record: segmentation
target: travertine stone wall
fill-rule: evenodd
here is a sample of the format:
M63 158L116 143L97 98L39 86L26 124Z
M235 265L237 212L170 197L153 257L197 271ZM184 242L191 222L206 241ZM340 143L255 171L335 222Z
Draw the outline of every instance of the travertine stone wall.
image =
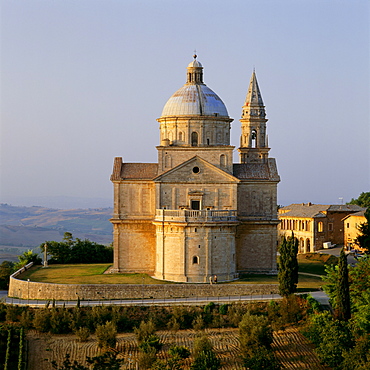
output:
M278 294L278 285L272 284L215 284L211 285L207 284L168 284L148 285L108 284L110 285L96 284L86 284L82 285L72 284L63 284L41 283L21 280L11 277L9 291L9 297L24 299L41 300L77 300L79 296L80 300L125 299L154 299L175 298L198 297L218 297L272 294Z
M277 242L277 234L276 223L272 221L271 222L261 221L260 223L256 222L242 222L237 228L236 248L237 254L237 271L241 272L260 273L273 273L277 272L276 258Z
M152 274L153 272L155 260L155 227L151 221L137 220L134 221L126 220L121 223L114 223L114 244L115 248L114 255L114 262L113 271L118 272L133 273L131 272ZM120 249L116 247L120 245Z

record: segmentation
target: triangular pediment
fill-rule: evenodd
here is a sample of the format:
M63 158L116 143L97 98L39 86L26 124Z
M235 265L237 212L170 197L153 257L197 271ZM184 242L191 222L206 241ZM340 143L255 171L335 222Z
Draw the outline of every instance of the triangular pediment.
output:
M189 183L238 183L240 180L227 172L217 167L198 156L195 156L190 159L171 169L163 173L154 179L155 182L166 182Z

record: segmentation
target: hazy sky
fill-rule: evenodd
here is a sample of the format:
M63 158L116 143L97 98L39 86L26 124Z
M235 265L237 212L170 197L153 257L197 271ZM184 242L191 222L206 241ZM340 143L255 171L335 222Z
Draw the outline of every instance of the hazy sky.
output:
M370 191L369 52L370 1L366 0L186 0L1 0L1 183L0 202L8 202L17 197L62 196L101 198L112 199L112 185L109 180L114 157L122 156L126 162L157 162L156 146L159 142L158 118L166 101L186 81L186 68L196 48L199 61L204 65L204 82L221 97L234 121L232 125L232 145L238 147L240 131L239 121L251 74L255 67L267 114L270 156L276 158L281 180L278 189L279 203L304 202L335 204L357 197L363 191Z

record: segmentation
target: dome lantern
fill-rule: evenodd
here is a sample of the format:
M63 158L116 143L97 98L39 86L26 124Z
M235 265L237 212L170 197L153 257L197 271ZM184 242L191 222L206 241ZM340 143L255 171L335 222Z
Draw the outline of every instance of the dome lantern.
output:
M197 59L197 55L194 55L194 60L190 62L187 68L187 82L169 98L163 109L161 117L188 116L208 116L229 118L226 107L218 95L208 87L206 85L203 81L203 66Z

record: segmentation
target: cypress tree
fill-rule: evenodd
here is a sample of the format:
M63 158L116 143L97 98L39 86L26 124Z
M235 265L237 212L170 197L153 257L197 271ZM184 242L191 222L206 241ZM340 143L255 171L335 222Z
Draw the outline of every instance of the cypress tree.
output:
M279 250L280 255L278 260L279 270L278 275L279 285L279 289L280 295L285 297L290 295L296 292L298 281L298 262L297 258L298 248L298 240L295 238L293 232L292 235L286 239L284 235Z
M348 321L351 317L350 296L349 289L348 268L347 257L344 251L344 248L342 248L339 259L338 268L337 296L336 303L336 319Z

